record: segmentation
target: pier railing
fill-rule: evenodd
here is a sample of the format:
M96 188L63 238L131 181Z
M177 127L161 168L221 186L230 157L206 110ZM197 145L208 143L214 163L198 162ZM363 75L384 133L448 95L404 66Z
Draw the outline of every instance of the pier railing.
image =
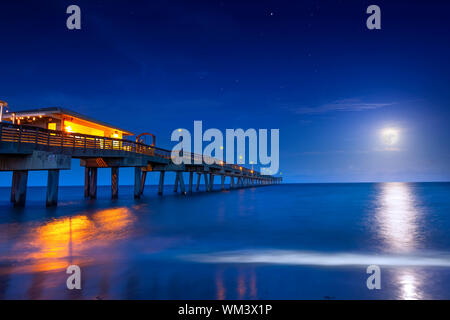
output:
M187 163L193 164L202 163L219 165L220 166L231 169L238 170L249 175L253 175L254 171L237 164L231 164L219 159L207 156L194 153L186 152L184 150L182 157L185 161L191 161ZM175 150L171 152L176 156L181 157L180 150Z
M111 150L142 154L159 157L166 159L171 159L171 151L128 140L82 134L46 129L38 127L5 123L0 123L0 141L7 142L17 143L19 151L22 144L32 144L65 150Z
M171 160L172 153L178 153L181 151L172 151L128 140L106 137L97 136L46 129L38 127L0 122L0 141L5 142L16 143L19 152L23 144L41 146L47 149L58 150L69 152L94 150L103 151L111 150L153 156ZM230 169L238 170L248 175L258 175L254 171L246 168L240 165L227 163L221 160L193 153L184 152L182 157L186 160L190 160L191 164L205 163L218 165Z

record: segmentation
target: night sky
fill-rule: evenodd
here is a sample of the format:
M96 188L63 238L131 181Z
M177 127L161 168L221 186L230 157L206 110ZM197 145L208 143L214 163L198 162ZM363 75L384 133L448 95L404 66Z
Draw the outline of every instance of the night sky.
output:
M171 132L179 127L193 130L193 120L202 120L204 128L280 129L280 170L286 182L429 181L450 181L449 123L450 119L450 1L444 1L220 1L209 0L173 1L60 1L1 1L0 5L0 99L8 102L12 110L57 106L73 110L135 132L154 132L160 147L171 148L175 143L170 141ZM82 14L82 30L71 31L66 28L66 7L72 4L80 5ZM366 8L373 3L381 7L381 30L368 30ZM79 161L74 161L72 172L63 173L61 184L83 184ZM382 141L380 131L388 127L398 129L398 143L388 148ZM45 184L45 173L31 173L30 184ZM123 169L120 184L132 184L131 169ZM10 173L0 173L0 185L10 186ZM99 184L108 184L109 170L101 170ZM150 184L156 181L156 175L151 175Z

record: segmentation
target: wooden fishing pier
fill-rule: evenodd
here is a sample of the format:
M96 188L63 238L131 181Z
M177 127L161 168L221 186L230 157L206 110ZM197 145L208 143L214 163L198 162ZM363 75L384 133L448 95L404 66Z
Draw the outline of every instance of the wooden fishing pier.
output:
M86 198L97 199L97 176L99 168L109 168L111 172L111 199L118 199L119 168L128 167L135 167L134 197L138 199L143 195L147 174L151 172L159 172L158 194L162 195L166 172L175 172L174 192L191 193L195 185L195 191L199 191L200 185L203 180L207 192L213 191L215 178L220 176L220 189L224 191L226 180L229 180L229 189L276 184L282 183L282 178L262 174L256 171L234 164L222 162L211 164L204 156L184 152L183 158L191 160L189 164L174 164L171 157L172 152L155 146L154 135L152 144L143 143L139 135L134 142L125 138L134 134L86 117L71 111L59 108L48 108L12 113L2 117L10 122L0 121L0 171L12 171L11 202L16 206L25 206L28 171L43 170L48 171L47 191L46 202L47 206L56 206L58 201L59 171L71 169L71 159L80 159L80 165L85 168L84 194ZM189 179L187 187L184 181L184 173L188 173ZM86 134L82 132L95 133Z

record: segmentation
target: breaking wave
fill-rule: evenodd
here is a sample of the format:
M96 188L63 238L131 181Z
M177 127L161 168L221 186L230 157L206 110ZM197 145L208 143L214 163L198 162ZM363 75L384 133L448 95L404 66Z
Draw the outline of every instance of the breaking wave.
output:
M450 267L450 254L446 253L438 253L423 255L396 255L374 254L340 253L330 253L303 251L277 250L241 250L237 251L233 251L183 256L182 259L194 262L205 263L223 263L248 264L255 263L266 264L289 265L333 266L364 266L371 265L390 266L394 267L399 266L421 266L444 267Z

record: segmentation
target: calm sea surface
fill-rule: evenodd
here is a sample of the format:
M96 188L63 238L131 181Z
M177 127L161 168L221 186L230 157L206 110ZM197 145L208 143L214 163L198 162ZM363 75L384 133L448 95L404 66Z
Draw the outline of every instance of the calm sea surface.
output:
M110 201L109 187L100 187L98 201L84 200L82 187L61 187L59 207L51 209L45 209L45 188L28 188L26 209L14 209L9 202L9 188L0 188L0 299L338 299L450 299L450 183L400 183L368 184L298 184L263 187L211 193L200 192L185 196L177 195L168 187L163 197L157 197L155 187L146 187L144 199L134 201L131 187L121 187L119 201ZM66 287L66 267L73 264L80 265L82 273L82 290L69 291ZM366 267L373 264L381 267L381 290L368 290Z

